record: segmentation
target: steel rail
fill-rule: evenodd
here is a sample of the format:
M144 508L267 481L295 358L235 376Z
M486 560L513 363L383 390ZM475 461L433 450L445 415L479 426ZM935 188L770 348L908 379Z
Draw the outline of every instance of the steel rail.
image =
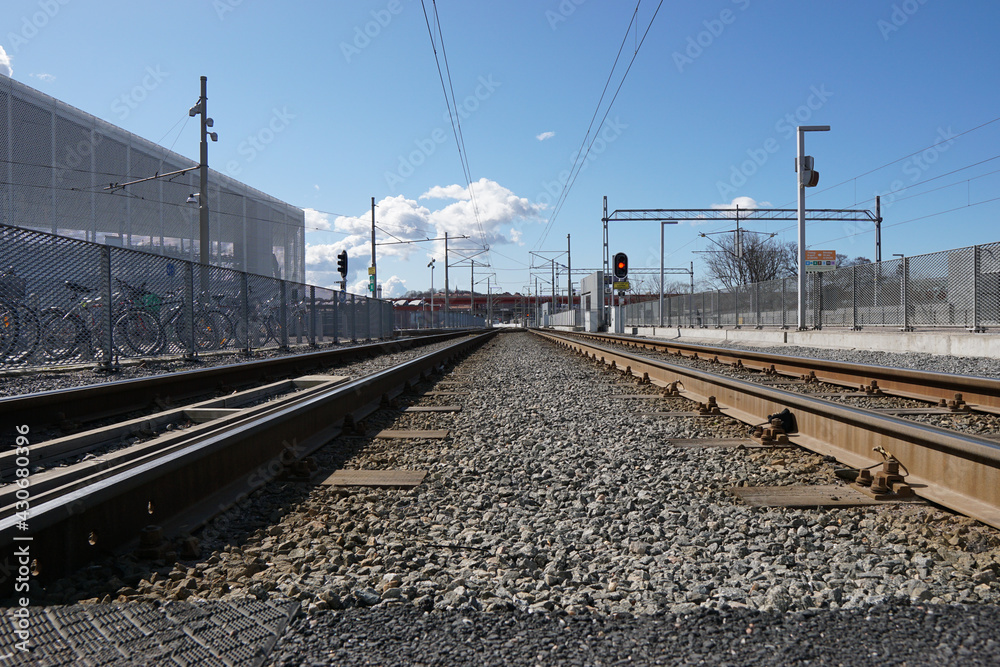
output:
M857 468L865 468L881 463L883 459L872 452L880 446L896 457L908 472L906 480L917 495L1000 529L1000 445L993 441L783 390L647 358L635 354L570 337L536 330L536 334L641 378L647 375L650 382L660 387L679 381L682 395L702 403L714 395L722 413L748 424L766 423L770 415L789 409L797 420L797 432L789 435L790 442Z
M762 371L773 369L777 374L796 378L813 375L819 381L856 389L872 386L873 381L884 394L932 402L953 401L959 393L970 409L1000 415L1000 380L991 378L967 376L900 368L870 366L847 362L779 355L748 350L738 350L697 344L636 338L618 335L572 333L582 338L616 343L639 349L650 349L702 359L714 359L727 364L741 363L745 368Z
M136 379L41 392L0 398L0 422L26 424L36 431L40 426L61 422L89 421L146 409L154 406L157 399L177 402L204 395L216 388L229 388L267 381L278 377L304 374L362 356L374 356L469 335L468 330L431 336L409 338L284 356L205 368L168 373Z
M104 472L93 484L75 484L67 493L50 496L29 510L27 521L17 516L0 517L0 548L9 553L14 547L28 544L40 578L60 577L99 557L111 555L138 538L142 530L151 524L175 523L180 516L197 516L199 523L182 526L187 533L283 473L338 435L346 423L362 418L443 365L480 345L497 333L493 331L460 341L389 369L320 392L265 415L237 423L231 429L210 432L179 447L131 461L125 469Z

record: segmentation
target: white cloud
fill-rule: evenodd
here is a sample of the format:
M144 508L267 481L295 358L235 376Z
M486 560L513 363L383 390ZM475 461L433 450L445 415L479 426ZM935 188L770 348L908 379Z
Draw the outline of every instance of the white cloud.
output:
M521 240L523 235L522 231L515 228L511 228L509 232L510 236L512 242L520 246L524 245Z
M314 184L314 188L317 192L318 191L321 189L319 185L318 184Z
M30 74L29 76L33 77L45 82L49 82L54 81L56 77L54 75L46 73L42 73L38 74Z
M420 196L419 199L470 199L467 188L456 184L448 186L435 186Z
M306 233L315 231L330 230L329 215L311 208L304 209L305 227Z
M555 136L555 132L551 131L547 131L540 134L536 135L536 139L539 141L543 141L551 138Z
M387 298L403 296L406 292L406 281L393 274L387 279L380 281L383 289L382 294L382 298Z
M735 208L737 206L742 209L754 209L771 206L769 202L758 202L751 197L745 196L735 197L729 204L712 204L711 208L716 209Z
M443 260L444 242L402 243L397 241L416 241L443 237L446 232L454 239L449 248L520 243L520 234L513 225L520 223L541 222L542 206L517 195L495 182L484 178L473 184L474 206L467 187L456 184L432 187L417 199L424 200L447 200L442 208L434 210L402 195L387 197L376 204L377 243L393 242L376 248L379 268L415 259L425 264L429 256ZM356 216L338 216L331 222L327 215L307 208L306 227L327 224L325 228L346 236L330 244L316 243L306 245L307 280L316 285L339 286L340 276L337 269L337 255L344 250L348 251L349 287L358 294L367 289L367 270L371 257L371 216L370 209ZM401 280L391 283L383 281L383 290L403 285ZM479 224L476 220L475 210L479 212ZM457 240L462 235L470 238Z
M13 72L10 58L2 46L0 46L0 73L8 77L11 77Z

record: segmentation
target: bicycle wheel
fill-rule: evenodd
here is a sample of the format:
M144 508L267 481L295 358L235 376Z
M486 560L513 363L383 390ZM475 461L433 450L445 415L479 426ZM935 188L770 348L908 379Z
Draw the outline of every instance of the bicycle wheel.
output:
M62 309L55 307L42 310L40 318L41 340L40 340L46 360L62 360L75 355L79 352L81 339L84 334L84 328L76 315L68 313Z
M23 304L17 304L16 309L16 331L17 335L14 347L7 351L7 358L10 362L19 363L27 361L37 350L41 339L41 327L35 309Z
M16 349L18 334L18 316L16 308L4 302L0 302L0 357L4 357L13 350Z
M116 321L114 328L116 342L123 344L127 350L139 355L150 355L158 353L162 348L165 342L165 335L162 327L156 317L143 310L129 310Z
M222 348L230 347L234 344L235 334L235 326L232 320L227 314L220 310L208 310L201 315L208 319L212 324L215 336L216 348Z
M264 347L271 345L281 345L282 341L282 326L280 320L276 317L272 316L268 316L265 321L267 329L267 338L264 343Z

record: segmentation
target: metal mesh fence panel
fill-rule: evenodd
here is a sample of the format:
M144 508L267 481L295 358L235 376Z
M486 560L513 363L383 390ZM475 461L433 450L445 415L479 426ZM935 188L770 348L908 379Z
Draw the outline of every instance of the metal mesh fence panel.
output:
M760 315L760 320L759 324L762 326L782 326L782 280L771 280L758 284L758 311Z
M3 227L0 232L0 360L5 365L47 365L110 360L105 353L109 351L108 320L107 250L87 243L17 228Z
M180 323L189 321L182 306L190 300L190 295L185 293L185 271L183 267L178 272L177 262L171 259L119 248L111 248L111 271L114 293L114 341L122 357L147 356L183 352L187 349L183 342L189 332Z
M978 262L976 294L979 316L976 328L1000 326L1000 243L976 246L978 257ZM972 323L965 325L972 328ZM949 265L949 277L951 270Z

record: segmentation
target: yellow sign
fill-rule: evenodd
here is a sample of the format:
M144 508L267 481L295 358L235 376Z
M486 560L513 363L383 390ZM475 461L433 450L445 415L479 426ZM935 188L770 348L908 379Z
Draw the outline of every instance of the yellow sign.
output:
M376 267L373 266L368 268L368 275L376 275Z
M806 272L819 272L835 270L836 266L836 250L805 250L805 257L804 266Z
M613 283L613 290L628 290L630 287L630 283L627 281L617 281Z

